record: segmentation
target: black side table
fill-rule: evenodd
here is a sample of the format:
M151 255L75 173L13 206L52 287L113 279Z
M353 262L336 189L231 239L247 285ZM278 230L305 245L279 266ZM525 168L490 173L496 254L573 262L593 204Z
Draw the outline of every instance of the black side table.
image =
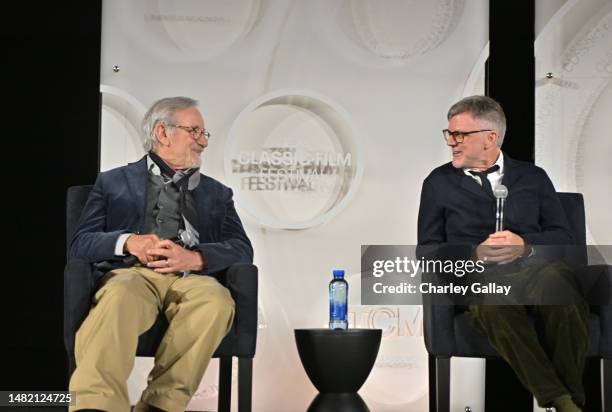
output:
M297 329L294 331L299 355L305 370L311 381L320 393L313 401L308 410L313 411L368 411L367 406L357 393L369 375L374 364L379 350L382 333L382 329L354 329L342 330L320 329Z

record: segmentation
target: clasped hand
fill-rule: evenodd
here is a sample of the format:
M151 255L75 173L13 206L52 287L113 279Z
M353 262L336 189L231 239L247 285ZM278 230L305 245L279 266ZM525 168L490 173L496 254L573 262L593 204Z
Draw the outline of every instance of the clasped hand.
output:
M487 263L507 264L519 258L524 254L526 245L524 239L518 235L510 231L505 230L491 234L488 238L477 247L476 252L477 258Z
M201 270L203 266L203 261L202 256L199 252L186 249L169 240L161 240L156 234L147 234L145 235L132 235L126 240L125 248L127 252L137 257L142 264L154 270L159 273L168 273L181 272L193 270Z

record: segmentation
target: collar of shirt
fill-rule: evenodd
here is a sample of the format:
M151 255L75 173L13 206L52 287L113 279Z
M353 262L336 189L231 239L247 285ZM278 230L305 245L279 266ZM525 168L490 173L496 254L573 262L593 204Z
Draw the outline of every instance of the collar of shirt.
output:
M147 170L152 174L157 176L161 176L161 171L159 167L147 153Z
M494 165L498 165L499 169L496 171L488 174L487 177L491 184L491 187L494 188L500 184L504 174L504 157L501 151ZM476 180L479 185L482 185L480 178L469 173L471 171L478 171L477 169L471 168L464 168L463 171L466 175Z
M168 179L163 175L162 175L160 167L154 161L148 153L147 155L147 169L151 174L162 177L164 184L168 184L174 181L172 179ZM194 170L196 171L189 176L187 190L191 191L197 187L199 183L200 179L200 175L199 170ZM191 168L186 170L192 170Z

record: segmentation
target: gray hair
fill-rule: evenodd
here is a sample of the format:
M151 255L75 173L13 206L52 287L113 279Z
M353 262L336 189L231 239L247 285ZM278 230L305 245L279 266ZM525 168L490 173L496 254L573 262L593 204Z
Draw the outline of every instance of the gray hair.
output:
M503 110L500 104L496 101L489 97L480 95L475 95L464 98L452 105L447 114L448 121L453 117L462 113L470 113L476 119L485 121L491 124L496 130L498 134L498 146L501 147L503 142L506 130L506 118Z
M155 128L159 122L169 125L174 123L174 116L177 111L193 107L197 107L198 101L191 98L178 96L159 99L152 105L145 115L141 124L144 135L144 140L143 145L146 152L152 151L158 142L155 132Z

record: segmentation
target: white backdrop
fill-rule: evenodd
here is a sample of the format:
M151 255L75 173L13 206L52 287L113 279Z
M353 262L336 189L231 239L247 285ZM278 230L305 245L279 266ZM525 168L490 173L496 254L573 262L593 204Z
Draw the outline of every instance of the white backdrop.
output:
M186 95L197 98L212 138L204 154L203 172L234 187L238 209L255 249L255 262L260 270L259 338L254 367L254 411L304 411L316 393L300 364L293 337L293 328L325 326L327 313L326 291L332 268L346 269L350 285L351 326L382 327L385 332L376 366L360 393L373 411L427 411L427 360L422 335L422 313L419 307L365 307L359 305L360 244L415 244L420 183L432 168L449 160L441 135L447 108L462 96L483 92L483 65L488 53L488 0L189 0L104 0L103 9L101 88L103 95L101 163L103 171L133 161L143 155L137 126L146 107L162 96ZM610 171L580 166L602 153L586 143L598 139L610 152L609 129L603 129L604 113L610 113L610 50L609 23L595 22L603 27L597 56L578 51L581 59L572 73L587 77L581 92L595 82L600 93L579 103L583 110L588 99L589 121L581 128L551 119L566 119L563 109L569 102L564 88L553 98L542 96L554 87L546 84L538 89L538 163L550 168L560 188L593 190L587 178L595 172L610 176ZM315 181L322 184L308 190L253 190L233 173L232 162L249 151L259 156L266 150L286 150L297 156L317 153L350 154L350 163ZM570 48L593 23L589 19L611 2L594 0L564 2L549 0L539 20L552 23L540 34L556 45L555 54L538 38L538 59L551 65L538 64L538 73L551 71L571 77L560 69ZM465 379L452 378L463 387L454 386L453 402L460 407L469 403L475 411L482 402L481 384L482 374L479 361L460 361L469 365ZM189 408L195 410L215 410L217 365L213 362ZM144 386L151 359L139 359L129 381L133 401ZM579 157L566 160L578 180L572 180L552 161L560 150L565 157L577 139ZM559 142L558 127L562 127L564 144L548 145L546 138ZM595 204L589 207L589 222L599 218ZM589 9L576 13L578 21L572 20L572 9ZM592 72L593 64L605 70Z
M609 211L612 204L612 192L610 187L612 147L610 115L612 108L612 0L592 0L588 1L567 1L541 30L536 42L537 74L536 103L536 162L550 172L558 190L582 192L585 198L589 243L604 245L612 245L612 234L609 229L612 225ZM553 73L553 79L547 79L547 73Z

